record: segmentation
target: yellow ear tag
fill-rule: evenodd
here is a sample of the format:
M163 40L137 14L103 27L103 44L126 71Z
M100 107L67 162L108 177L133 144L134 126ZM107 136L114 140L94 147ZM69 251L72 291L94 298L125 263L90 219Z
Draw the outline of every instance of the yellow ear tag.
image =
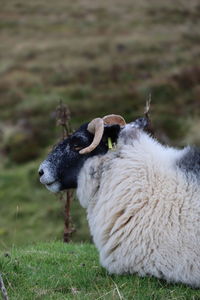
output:
M112 141L110 137L108 137L108 147L109 149L113 149Z

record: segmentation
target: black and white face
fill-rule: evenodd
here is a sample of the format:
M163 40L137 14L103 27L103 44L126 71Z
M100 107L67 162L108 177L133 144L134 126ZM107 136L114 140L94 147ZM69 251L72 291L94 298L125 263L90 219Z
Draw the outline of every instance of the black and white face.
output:
M39 170L40 182L45 185L48 190L55 193L65 189L76 188L77 184L78 175L84 163L87 159L96 155L103 155L108 151L107 140L108 136L112 138L113 142L116 142L120 129L120 125L114 125L104 128L104 134L102 139L99 145L91 152L87 154L80 154L79 151L84 148L88 146L92 143L94 136L87 129L88 123L81 126L77 131L67 138L62 142L58 144L41 164Z
M40 182L45 185L48 190L55 193L63 190L77 187L78 175L86 160L96 155L104 155L108 150L108 136L112 141L113 143L117 143L117 141L121 128L118 124L110 125L104 125L104 132L100 142L96 148L89 153L85 154L80 154L79 151L89 146L92 142L95 136L87 130L88 126L88 123L82 125L79 129L70 136L56 146L47 157L41 164L39 170ZM148 120L145 118L138 118L133 122L128 125L135 128L143 130L147 130L148 124Z

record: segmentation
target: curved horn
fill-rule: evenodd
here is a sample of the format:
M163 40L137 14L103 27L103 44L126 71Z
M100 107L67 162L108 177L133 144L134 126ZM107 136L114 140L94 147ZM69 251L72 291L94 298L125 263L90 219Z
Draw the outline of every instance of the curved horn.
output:
M94 134L94 138L92 143L87 147L79 151L80 154L85 154L89 153L95 149L99 144L103 135L104 129L104 124L103 119L99 118L95 118L97 119L93 119L88 125L88 128L87 128L90 133Z
M121 126L125 126L126 124L126 123L123 117L119 115L111 114L112 115L108 115L104 117L103 118L104 124L109 125L113 124L117 124Z

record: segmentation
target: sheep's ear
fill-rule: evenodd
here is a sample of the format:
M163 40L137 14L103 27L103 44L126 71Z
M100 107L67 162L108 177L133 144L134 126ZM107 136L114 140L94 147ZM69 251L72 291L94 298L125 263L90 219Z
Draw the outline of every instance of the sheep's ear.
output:
M120 129L121 129L120 125L116 124L112 125L106 125L104 128L104 133L103 138L111 138L112 142L116 142L119 135Z
M138 118L131 124L134 124L134 127L141 129L153 135L154 132L152 126L150 119L146 117L140 117L142 118Z
M140 129L146 129L146 128L148 125L148 119L144 117L139 117L141 118L137 118L133 123L135 126L136 127Z

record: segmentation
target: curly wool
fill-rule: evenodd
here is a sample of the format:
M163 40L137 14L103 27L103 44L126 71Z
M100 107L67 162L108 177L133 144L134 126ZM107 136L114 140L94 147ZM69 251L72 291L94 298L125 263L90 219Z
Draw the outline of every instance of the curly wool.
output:
M196 287L200 287L200 261L199 257L200 241L200 186L196 177L183 171L177 164L190 149L177 150L160 144L141 130L126 126L119 136L117 147L115 151L109 151L106 155L91 158L84 165L79 175L77 195L82 206L86 208L90 230L95 244L100 253L100 263L111 273L119 274L130 273L137 273L141 276L150 275L165 279L172 282L182 282Z

